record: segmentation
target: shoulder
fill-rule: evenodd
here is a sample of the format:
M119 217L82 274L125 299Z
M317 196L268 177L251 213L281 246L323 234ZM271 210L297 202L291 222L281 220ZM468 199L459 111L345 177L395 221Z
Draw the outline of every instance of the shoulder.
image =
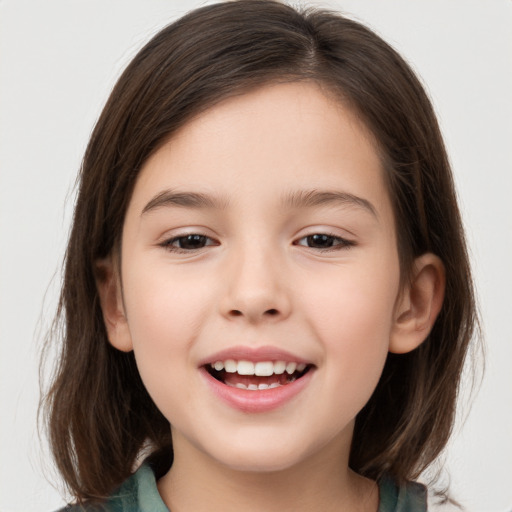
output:
M87 503L79 505L70 505L56 512L169 512L162 500L158 492L155 476L151 468L147 465L143 465L130 477L103 503Z
M380 502L378 512L427 512L427 491L424 485L414 482L409 482L399 485L389 476L385 475L379 482Z

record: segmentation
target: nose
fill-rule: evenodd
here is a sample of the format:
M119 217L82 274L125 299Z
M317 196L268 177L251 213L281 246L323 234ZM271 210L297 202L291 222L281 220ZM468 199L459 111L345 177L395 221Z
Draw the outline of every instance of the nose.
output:
M239 318L253 324L283 320L289 316L291 311L290 295L283 262L270 250L257 249L253 246L249 249L232 255L229 262L226 262L227 268L224 287L225 292L220 301L222 315L231 320Z

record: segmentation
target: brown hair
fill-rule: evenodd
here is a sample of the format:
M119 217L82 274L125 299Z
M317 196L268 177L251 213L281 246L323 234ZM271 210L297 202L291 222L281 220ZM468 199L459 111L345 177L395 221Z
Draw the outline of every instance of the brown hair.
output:
M324 10L298 10L271 0L242 0L198 8L161 31L138 53L118 81L96 125L85 154L79 178L79 190L65 262L65 275L57 317L61 321L63 344L52 384L44 400L50 441L57 465L72 493L78 500L104 498L132 472L143 448L161 462L160 474L173 463L169 424L150 399L139 377L133 354L114 350L107 338L95 282L95 263L115 251L119 244L125 214L141 166L179 127L220 100L270 82L315 80L352 107L372 133L379 147L394 209L402 274L407 279L414 258L428 251L440 256L446 268L446 293L442 310L428 339L415 351L402 355L389 354L380 382L356 421L350 464L357 473L376 479L386 471L400 481L417 477L442 451L451 433L460 376L476 321L473 290L464 237L449 164L436 118L426 93L408 65L389 45L361 24Z

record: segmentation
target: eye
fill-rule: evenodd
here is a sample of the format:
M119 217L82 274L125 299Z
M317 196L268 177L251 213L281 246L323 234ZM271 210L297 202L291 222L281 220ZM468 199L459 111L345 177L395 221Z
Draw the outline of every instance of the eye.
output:
M204 235L193 233L172 238L163 242L161 245L171 251L180 252L187 252L201 249L207 246L219 245L212 239Z
M315 249L326 250L336 250L346 248L355 245L354 242L345 239L337 236L323 233L314 233L316 234L309 235L298 240L295 244Z

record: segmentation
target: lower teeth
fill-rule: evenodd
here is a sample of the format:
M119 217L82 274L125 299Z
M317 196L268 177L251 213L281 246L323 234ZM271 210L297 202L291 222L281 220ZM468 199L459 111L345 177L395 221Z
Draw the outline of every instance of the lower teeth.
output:
M241 389L254 391L255 390L262 390L271 389L279 387L281 387L281 384L277 383L273 383L269 385L267 384L261 384L257 385L255 384L251 384L247 385L240 383L235 384L225 383L227 386L236 388Z
M213 368L208 367L207 369L211 376L220 382L230 387L246 390L254 391L272 389L292 383L299 378L300 378L310 369L308 368L301 372L295 372L292 374L277 375L272 378L261 378L265 382L261 382L256 376L250 377L240 376L238 383L235 375L227 374L223 371L217 371Z
M252 384L246 385L242 383L238 383L234 384L225 382L226 386L233 387L240 389L249 390L253 391L256 390L261 390L272 389L283 386L279 383L273 383L269 385L263 383L258 385L256 384ZM287 383L295 382L295 378L291 378Z

